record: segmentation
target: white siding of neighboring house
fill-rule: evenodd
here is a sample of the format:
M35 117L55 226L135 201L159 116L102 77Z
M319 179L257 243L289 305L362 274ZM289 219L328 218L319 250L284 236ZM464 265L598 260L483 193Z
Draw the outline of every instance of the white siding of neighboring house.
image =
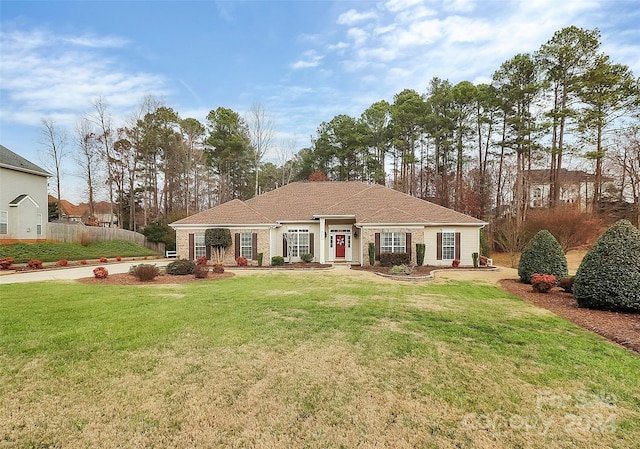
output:
M0 235L0 239L18 239L25 240L45 239L48 214L47 191L47 177L23 172L0 167L0 210L8 212L9 223L7 235ZM9 203L22 194L28 194L37 204L37 208L30 200L26 199L18 206L9 206ZM42 235L37 235L36 231L38 223L38 214L42 214Z

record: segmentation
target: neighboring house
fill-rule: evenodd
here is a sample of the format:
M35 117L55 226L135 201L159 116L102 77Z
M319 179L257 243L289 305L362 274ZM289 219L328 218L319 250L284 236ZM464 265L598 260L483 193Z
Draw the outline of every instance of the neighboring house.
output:
M64 222L84 222L85 217L88 209L85 207L77 206L66 200L62 199L60 201L61 213L60 220ZM57 205L59 201L54 196L50 195L48 197L48 202Z
M0 240L9 241L36 241L46 239L46 227L48 216L47 191L47 180L51 175L42 168L0 145Z
M298 261L303 253L313 253L315 261L322 263L343 262L362 265L369 265L368 249L370 242L375 245L376 260L382 252L409 252L414 264L416 260L415 244L422 243L426 244L425 265L450 265L454 259L460 259L462 265L473 265L472 253L480 251L479 230L487 224L480 220L379 185L370 185L359 182L303 182L293 183L245 201L236 199L170 224L176 231L178 257L189 259L210 255L210 249L204 244L205 230L211 228L226 228L231 230L233 245L226 253L224 263L233 265L236 257L244 256L255 262L258 253L263 253L263 264L268 265L274 255ZM285 232L290 240L287 244Z
M593 201L593 196L596 176L580 170L573 170L561 169L559 174L560 192L560 202L566 204L573 204L579 207L581 211L586 211ZM550 170L546 169L530 171L530 207L534 208L549 207L550 185ZM611 178L603 178L603 183L612 182Z

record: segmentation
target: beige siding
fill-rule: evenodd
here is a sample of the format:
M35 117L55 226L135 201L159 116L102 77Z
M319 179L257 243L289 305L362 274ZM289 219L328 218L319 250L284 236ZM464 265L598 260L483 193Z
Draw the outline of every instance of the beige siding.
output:
M479 227L450 226L444 227L431 227L425 228L424 235L424 242L426 243L425 260L425 265L447 266L451 266L451 260L437 260L437 232L460 232L461 236L461 246L460 250L461 256L461 265L465 266L469 266L473 265L472 253L479 252Z

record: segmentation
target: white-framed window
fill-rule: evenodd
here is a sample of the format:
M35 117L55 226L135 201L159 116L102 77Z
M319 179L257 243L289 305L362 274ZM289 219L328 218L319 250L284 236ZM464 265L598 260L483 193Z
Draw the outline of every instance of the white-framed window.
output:
M456 250L455 245L455 232L442 232L442 258L445 260L451 260L455 259Z
M534 199L541 199L542 197L542 192L541 188L538 187L533 189L533 193L532 195Z
M288 240L287 245L292 254L289 254L293 257L299 257L303 254L310 252L309 239L309 229L301 228L295 229L288 229Z
M390 253L395 253L406 252L406 234L403 232L382 232L380 236L381 238L381 246L380 251L383 253L389 252Z
M0 234L8 234L8 212L6 211L0 211Z
M40 236L42 235L42 228L43 230L42 221L42 214L37 214L36 217L36 223L37 235Z
M201 257L205 257L206 255L205 236L204 234L195 234L194 237L194 254L195 258Z
M253 247L252 243L253 243L252 233L240 233L240 256L244 257L250 260L253 256Z

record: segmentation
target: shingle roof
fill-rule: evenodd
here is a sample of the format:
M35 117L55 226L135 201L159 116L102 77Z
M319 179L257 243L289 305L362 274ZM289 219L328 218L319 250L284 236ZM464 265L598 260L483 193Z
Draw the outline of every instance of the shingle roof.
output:
M11 169L48 177L52 175L37 165L18 155L2 145L0 145L0 166Z
M380 185L370 185L359 182L300 182L290 184L250 199L245 202L236 199L173 223L177 225L188 225L263 224L294 221L311 220L323 215L341 215L354 216L356 223L387 224L399 223L408 224L412 223L465 224L484 224L484 222L475 218Z

